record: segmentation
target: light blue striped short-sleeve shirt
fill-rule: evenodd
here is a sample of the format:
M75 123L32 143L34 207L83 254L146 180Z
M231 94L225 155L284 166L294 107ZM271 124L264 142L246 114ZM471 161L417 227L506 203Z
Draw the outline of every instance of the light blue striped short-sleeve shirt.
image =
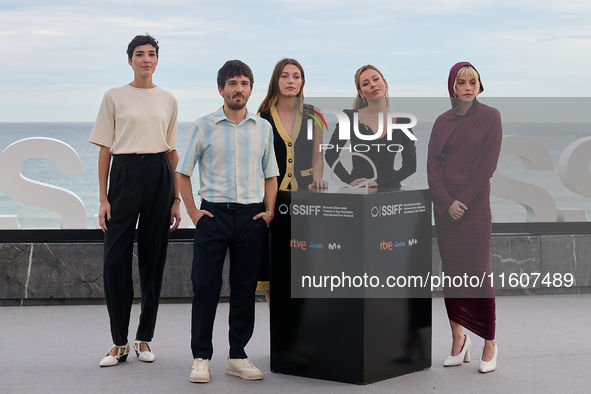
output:
M221 107L218 111L197 119L190 128L184 149L179 161L176 171L187 176L191 176L196 165L198 166L200 182L199 196L209 202L232 202L247 204L262 202L265 194L265 179L278 176L279 172L273 146L273 134L271 126L267 121L249 112L239 124L229 120Z

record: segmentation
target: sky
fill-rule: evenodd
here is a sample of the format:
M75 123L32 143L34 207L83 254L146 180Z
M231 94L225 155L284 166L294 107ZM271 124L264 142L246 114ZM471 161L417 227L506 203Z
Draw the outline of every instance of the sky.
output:
M241 59L253 69L255 84L248 108L255 111L265 95L272 70L276 62L285 57L295 58L304 66L306 79L304 94L310 97L355 97L354 72L362 65L373 64L382 71L388 82L390 95L394 97L445 97L447 76L451 66L458 61L470 61L480 72L485 90L484 95L491 97L589 97L591 92L591 3L587 0L533 1L477 0L373 1L365 2L344 0L256 1L144 0L91 1L68 0L3 0L0 4L0 122L94 122L104 91L133 81L133 72L127 62L126 46L135 35L149 33L160 41L160 58L153 82L174 94L179 102L179 121L191 121L219 108L223 102L216 88L216 72L229 59Z

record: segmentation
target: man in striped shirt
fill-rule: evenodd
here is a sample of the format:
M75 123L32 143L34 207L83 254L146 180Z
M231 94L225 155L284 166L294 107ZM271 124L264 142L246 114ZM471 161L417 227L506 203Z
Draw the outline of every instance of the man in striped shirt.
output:
M212 338L213 325L222 283L222 268L227 249L230 248L230 303L229 330L230 353L225 373L250 380L262 379L262 373L248 359L244 349L252 335L254 324L254 294L262 256L265 233L272 219L277 191L277 177L279 173L273 148L273 135L270 123L247 111L246 104L252 92L253 76L249 67L240 60L227 61L218 72L217 80L219 92L225 104L216 112L197 119L190 129L185 148L178 165L180 191L188 213L196 227L194 245L192 280L194 293L192 309L192 335L191 344L194 360L190 382L206 382L210 381L209 362L213 353ZM197 210L193 197L190 178L197 163L199 170L201 207Z

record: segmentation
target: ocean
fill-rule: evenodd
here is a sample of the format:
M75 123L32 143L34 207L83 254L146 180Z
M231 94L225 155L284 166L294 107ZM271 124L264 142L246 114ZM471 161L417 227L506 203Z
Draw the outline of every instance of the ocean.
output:
M47 159L29 159L22 164L20 171L25 177L69 190L81 199L87 212L87 228L95 228L95 216L98 212L99 203L98 198L97 163L99 148L87 142L94 123L0 123L0 151L19 140L32 137L45 137L57 139L71 146L81 159L83 175L60 175L55 164ZM503 136L513 135L530 137L542 144L550 152L555 170L535 171L526 169L519 156L509 155L500 159L497 170L503 175L538 186L547 191L560 209L584 209L587 221L591 221L591 198L575 194L564 186L559 176L558 165L561 154L569 144L579 139L591 136L590 124L512 123L503 123ZM21 203L8 198L2 191L2 184L0 184L0 215L17 215L21 228L60 228L62 219L54 212ZM432 122L418 123L413 130L418 139L417 144L417 172L402 183L408 187L422 189L427 188L426 164L427 148ZM495 197L491 197L491 206L495 222L526 222L526 212L522 205ZM191 126L191 122L179 122L178 127L178 151L182 151L187 132ZM328 181L330 177L328 167L325 163L324 179ZM325 133L324 139L327 143L333 130ZM8 171L8 168L0 168L0 171ZM591 172L588 165L587 173ZM194 184L195 192L198 187Z

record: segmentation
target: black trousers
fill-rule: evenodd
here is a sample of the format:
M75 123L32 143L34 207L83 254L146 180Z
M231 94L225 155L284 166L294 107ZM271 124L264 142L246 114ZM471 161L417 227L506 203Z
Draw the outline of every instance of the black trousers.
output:
M173 174L166 153L142 155L138 154L114 155L111 166L108 197L111 207L112 220L107 223L104 246L104 287L107 307L110 319L111 333L115 345L123 346L127 340L131 309L134 296L132 277L132 256L135 230L137 225L138 264L141 292L141 314L135 339L150 342L154 333L167 249L171 207L174 195L174 185Z
M230 257L230 299L229 328L230 358L246 358L245 347L253 334L255 313L255 290L261 262L264 240L267 227L264 219L252 220L255 215L264 211L263 204L245 207L235 208L210 203L203 201L200 208L212 213L214 217L202 216L198 222L195 233L192 276L193 290L191 342L193 357L211 359L213 353L212 336L214 321L222 284L222 271L226 252L229 247Z

